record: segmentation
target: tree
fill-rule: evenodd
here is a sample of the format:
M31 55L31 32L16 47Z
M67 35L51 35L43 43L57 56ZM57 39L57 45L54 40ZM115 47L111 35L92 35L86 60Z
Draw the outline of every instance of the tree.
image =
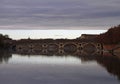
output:
M102 34L97 37L97 41L101 43L108 44L116 44L120 43L120 25L119 25L117 26L116 26L112 28L109 29L106 33Z

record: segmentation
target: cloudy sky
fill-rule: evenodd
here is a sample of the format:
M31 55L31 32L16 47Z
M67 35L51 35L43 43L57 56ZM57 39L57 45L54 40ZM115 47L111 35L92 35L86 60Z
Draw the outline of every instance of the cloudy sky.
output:
M112 26L114 26L120 24L120 0L0 0L0 29L68 29L85 29L83 30L90 29L107 29Z

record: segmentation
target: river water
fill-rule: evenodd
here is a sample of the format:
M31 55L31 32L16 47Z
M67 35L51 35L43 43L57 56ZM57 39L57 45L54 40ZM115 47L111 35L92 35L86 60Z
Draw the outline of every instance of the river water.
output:
M69 55L65 56L65 55L60 56L52 55L54 56L40 55L25 55L17 54L5 53L0 55L0 84L119 84L120 82L120 59L116 57L112 56L93 56L89 55L85 56L75 56Z

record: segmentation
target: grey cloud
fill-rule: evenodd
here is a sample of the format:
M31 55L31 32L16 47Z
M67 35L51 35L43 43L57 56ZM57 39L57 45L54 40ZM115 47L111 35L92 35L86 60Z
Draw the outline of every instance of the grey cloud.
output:
M0 29L3 29L2 26L6 26L8 27L14 25L15 25L16 29L20 28L21 27L25 28L25 26L36 26L33 28L38 29L42 29L41 26L51 28L63 28L70 29L72 26L73 28L75 27L79 29L82 29L79 27L84 26L90 26L91 28L95 26L97 27L101 27L104 29L105 29L111 26L118 25L120 22L120 1L118 0L105 0L107 1L101 0L83 0L85 1L77 0L37 0L0 0Z

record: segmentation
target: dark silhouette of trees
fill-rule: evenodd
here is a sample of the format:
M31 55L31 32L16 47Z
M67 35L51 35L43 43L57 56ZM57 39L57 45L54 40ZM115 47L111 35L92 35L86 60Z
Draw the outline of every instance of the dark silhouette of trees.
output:
M0 34L0 49L5 49L9 48L10 43L9 45L9 43L11 39L10 39L8 35L4 35Z
M97 37L97 41L101 43L108 44L116 44L120 43L120 25L119 25L117 26L116 26L112 28L111 28L105 33L101 34Z

